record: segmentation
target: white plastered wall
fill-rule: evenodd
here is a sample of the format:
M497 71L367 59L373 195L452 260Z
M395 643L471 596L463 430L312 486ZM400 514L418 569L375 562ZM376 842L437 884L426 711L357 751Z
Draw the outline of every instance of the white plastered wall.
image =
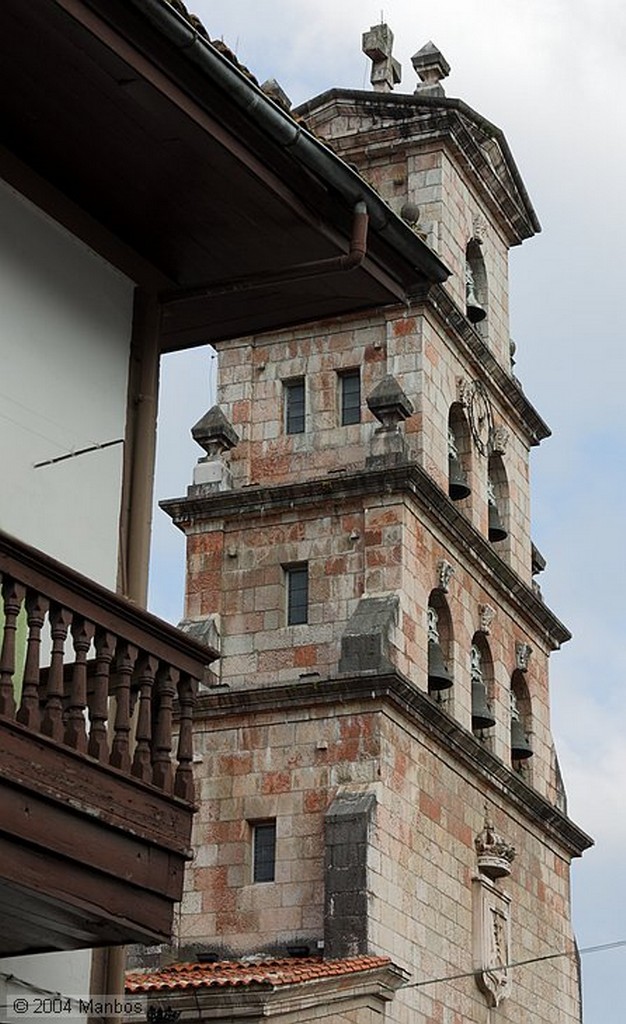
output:
M0 181L0 529L36 547L111 589L116 587L123 455L123 443L34 469L34 465L90 446L124 439L134 286L130 281L12 189ZM0 1001L50 992L79 995L89 993L91 950L0 960Z
M120 440L124 437L133 294L131 282L17 193L0 182L0 462L2 477L0 492L0 528L41 549L101 583L114 588L116 582L123 447L121 443L40 468L33 465L89 446Z

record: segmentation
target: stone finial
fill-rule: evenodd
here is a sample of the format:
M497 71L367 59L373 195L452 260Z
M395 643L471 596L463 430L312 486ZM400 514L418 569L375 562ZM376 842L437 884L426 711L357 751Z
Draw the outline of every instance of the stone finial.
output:
M448 592L450 580L455 571L453 565L443 558L438 564L438 583L439 587L444 593Z
M381 92L389 92L393 90L394 85L401 81L401 65L392 57L393 33L388 25L382 23L371 27L368 32L363 33L362 40L362 50L372 61L370 80L374 90Z
M192 428L191 433L193 438L206 453L205 457L199 459L193 473L193 484L188 490L188 494L197 494L199 490L222 491L231 489L232 483L230 469L223 455L238 444L240 438L218 405L214 405Z
M214 458L238 445L239 437L219 406L215 405L191 428L191 435L198 445L204 449L208 456Z
M397 430L399 423L411 416L414 410L413 405L393 375L387 374L372 391L367 398L367 404L371 412L380 422L384 430Z
M375 431L372 437L369 455L365 463L371 467L400 462L406 460L405 439L399 429L399 424L413 414L414 409L412 404L394 377L388 374L380 381L367 398L367 406L381 424Z
M432 41L428 41L411 59L412 65L421 81L416 85L415 95L444 96L445 91L439 82L450 74L450 66L439 50Z
M274 78L264 81L260 87L264 94L276 103L280 107L287 112L291 111L292 103L288 96L277 81Z
M516 667L519 671L524 672L528 671L531 654L533 649L531 645L525 642L516 642Z
M495 829L488 816L486 808L483 830L475 837L474 844L477 856L478 870L492 880L511 875L511 864L515 857L516 853L515 847L508 843Z

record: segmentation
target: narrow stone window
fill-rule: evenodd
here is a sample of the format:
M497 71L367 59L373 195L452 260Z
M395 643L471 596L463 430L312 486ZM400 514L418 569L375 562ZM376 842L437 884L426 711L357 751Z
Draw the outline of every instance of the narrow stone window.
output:
M305 382L303 377L284 382L284 412L285 430L287 434L303 433L305 429Z
M349 425L361 422L361 393L360 372L357 368L340 374L340 393L341 415L341 425Z
M287 597L287 625L303 624L308 622L308 565L301 564L285 568Z
M270 882L275 880L276 842L276 820L252 824L253 844L253 855L252 876L253 882Z

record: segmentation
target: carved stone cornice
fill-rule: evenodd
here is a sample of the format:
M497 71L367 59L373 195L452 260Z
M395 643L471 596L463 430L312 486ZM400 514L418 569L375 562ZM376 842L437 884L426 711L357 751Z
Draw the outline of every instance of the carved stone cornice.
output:
M505 371L476 330L442 285L417 288L411 297L413 309L421 304L431 311L448 335L461 350L481 379L486 380L493 392L497 394L503 406L515 419L527 437L531 445L535 446L551 435L551 430L530 402L512 376Z
M299 107L293 112L322 137L343 159L348 153L353 160L359 151L367 149L369 155L378 148L408 150L438 141L445 144L463 168L513 246L542 230L503 132L496 126L459 99L442 96L373 93L369 91L341 89L330 89ZM358 133L333 136L325 127L348 116L359 117L361 126Z
M524 581L498 556L493 547L422 467L408 462L401 465L306 480L301 482L268 486L256 486L195 497L171 499L160 502L160 506L183 532L193 523L218 519L237 519L241 522L244 517L309 507L315 508L342 500L396 493L409 496L433 525L448 537L456 551L481 572L503 601L555 650L572 637L569 631Z
M220 689L214 693L199 695L194 717L229 718L242 714L273 713L281 710L293 713L295 708L316 707L362 703L368 711L374 710L375 701L388 705L401 713L418 728L429 735L466 767L480 781L509 801L534 827L539 827L572 856L580 856L594 841L563 813L523 781L521 777L496 756L424 692L417 688L398 671L374 676L370 674L345 676L332 679L299 680L292 683L241 690Z

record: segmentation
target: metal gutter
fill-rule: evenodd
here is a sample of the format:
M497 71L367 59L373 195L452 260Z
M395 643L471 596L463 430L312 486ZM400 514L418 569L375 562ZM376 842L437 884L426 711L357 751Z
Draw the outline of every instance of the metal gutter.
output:
M291 152L295 159L336 191L352 210L359 201L366 204L372 229L405 260L432 281L442 283L451 273L440 260L366 183L359 175L262 92L260 88L247 78L225 57L216 50L188 21L163 0L126 0L127 5L136 9L177 49L185 52L186 58L222 89L235 104L282 149Z

